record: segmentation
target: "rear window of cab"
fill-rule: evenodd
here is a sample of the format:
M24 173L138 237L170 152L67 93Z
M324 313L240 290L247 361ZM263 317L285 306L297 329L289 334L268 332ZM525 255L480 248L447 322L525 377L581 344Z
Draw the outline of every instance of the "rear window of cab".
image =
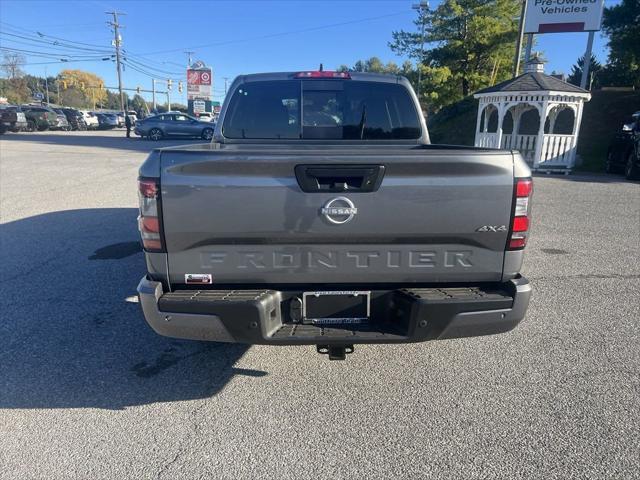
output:
M405 86L395 83L342 80L297 80L286 80L249 82L238 86L233 93L225 115L222 131L223 136L230 139L333 139L356 140L383 140L418 139L421 135L420 121L412 97Z

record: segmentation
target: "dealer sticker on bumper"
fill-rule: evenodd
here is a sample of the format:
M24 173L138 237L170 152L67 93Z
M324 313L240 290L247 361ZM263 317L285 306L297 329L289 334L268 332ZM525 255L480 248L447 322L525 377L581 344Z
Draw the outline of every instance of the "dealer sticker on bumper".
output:
M185 284L212 284L212 274L185 274Z

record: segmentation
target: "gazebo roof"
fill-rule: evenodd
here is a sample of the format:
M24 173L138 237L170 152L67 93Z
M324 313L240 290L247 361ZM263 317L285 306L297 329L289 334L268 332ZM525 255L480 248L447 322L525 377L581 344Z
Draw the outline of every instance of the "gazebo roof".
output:
M481 94L503 92L511 92L515 91L519 92L530 91L554 91L580 93L589 93L588 91L572 84L566 82L555 77L539 72L527 72L519 76L502 82L493 86L477 91L475 95Z

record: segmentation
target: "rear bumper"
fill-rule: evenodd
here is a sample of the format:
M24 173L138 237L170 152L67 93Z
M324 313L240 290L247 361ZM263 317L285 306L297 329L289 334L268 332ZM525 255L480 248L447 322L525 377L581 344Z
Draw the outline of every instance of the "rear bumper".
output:
M170 293L163 293L162 284L144 277L140 282L137 289L141 306L146 320L158 334L175 338L255 344L294 345L337 345L363 343L405 343L495 334L513 330L524 317L532 290L527 278L519 277L501 284L460 288L438 287L372 291L372 310L370 323L366 325L347 326L333 325L329 327L296 323L290 318L291 302L300 292L268 290L182 290Z
M4 121L0 121L0 123L4 126L9 129L19 129L26 128L27 126L27 121L19 121L21 120L13 121L8 121L2 120Z

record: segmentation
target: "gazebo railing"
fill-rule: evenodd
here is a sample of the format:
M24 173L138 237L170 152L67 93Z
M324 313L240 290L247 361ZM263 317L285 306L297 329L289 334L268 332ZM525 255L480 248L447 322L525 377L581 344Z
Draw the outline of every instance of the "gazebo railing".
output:
M575 137L572 135L545 134L543 138L539 163L537 167L542 167L551 166L572 168L575 156Z
M515 135L511 134L504 134L502 137L501 148L511 150L518 150L522 155L527 163L532 166L534 162L537 135L525 135L519 134Z
M476 134L475 143L475 147L492 148L498 148L498 133L481 132Z

